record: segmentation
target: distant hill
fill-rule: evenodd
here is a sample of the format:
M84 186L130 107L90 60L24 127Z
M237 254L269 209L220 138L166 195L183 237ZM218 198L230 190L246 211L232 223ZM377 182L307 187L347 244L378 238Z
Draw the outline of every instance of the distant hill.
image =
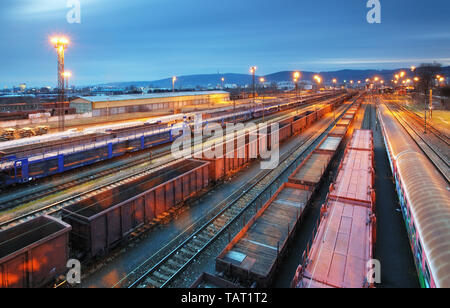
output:
M177 76L176 88L194 88L199 87L203 88L214 87L221 84L221 78L225 77L225 84L235 84L240 86L251 85L253 76L245 74L226 73L228 74L205 74L181 76ZM401 70L409 71L409 67L392 70L344 70L325 72L315 72L301 71L302 76L300 80L306 80L311 81L314 75L318 74L324 78L325 83L330 83L333 78L337 78L339 82L354 80L355 81L360 80L363 82L368 78L378 76L387 81L391 80L395 74ZM113 87L124 88L132 86L143 87L166 88L172 88L172 78L160 79L162 80L146 81L116 82L98 85L105 87ZM257 76L257 78L264 77L268 83L275 82L292 81L293 71L284 71L262 76ZM442 67L442 74L446 76L450 76L450 66Z

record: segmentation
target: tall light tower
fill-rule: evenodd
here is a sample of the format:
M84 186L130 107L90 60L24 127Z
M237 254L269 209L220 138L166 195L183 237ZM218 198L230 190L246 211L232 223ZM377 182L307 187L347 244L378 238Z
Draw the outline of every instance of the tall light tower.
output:
M58 70L58 100L57 105L59 105L57 109L58 109L59 123L59 130L64 132L65 126L65 93L64 88L65 90L64 62L65 50L69 44L69 40L64 37L54 37L51 41L55 48L57 52Z

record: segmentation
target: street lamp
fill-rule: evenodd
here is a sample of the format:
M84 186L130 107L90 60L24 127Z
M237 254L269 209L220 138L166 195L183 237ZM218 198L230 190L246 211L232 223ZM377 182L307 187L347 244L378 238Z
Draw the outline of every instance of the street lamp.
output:
M172 92L175 92L175 82L177 81L177 77L175 76L173 76L172 79L172 89L173 87Z
M318 86L318 90L320 85L320 84L322 80L322 78L318 75L316 75L313 77L316 81Z
M223 77L221 78L222 86L222 91L224 88L224 84L225 78Z
M298 90L299 92L298 83L299 78L300 80L301 74L301 73L297 71L293 73L294 82L295 84L296 98L298 101Z
M69 40L65 37L52 37L51 42L54 46L57 52L58 72L58 90L59 98L58 98L60 106L59 107L59 130L64 132L65 120L64 85L65 82L64 77L64 67L65 63L64 59L65 55L65 50L69 44Z
M266 81L264 77L261 77L259 80L262 86L262 94L263 92L262 98L262 102L263 114L263 118L262 119L264 123L265 110L264 101L264 93L265 95L264 85L265 81Z
M255 106L255 99L256 95L255 82L255 76L257 68L256 66L252 66L250 69L250 73L252 74L253 90L252 88L253 96L253 109Z
M65 78L66 82L66 87L68 93L69 85L69 79L72 75L73 74L69 71L65 71L64 73L63 71L63 77Z

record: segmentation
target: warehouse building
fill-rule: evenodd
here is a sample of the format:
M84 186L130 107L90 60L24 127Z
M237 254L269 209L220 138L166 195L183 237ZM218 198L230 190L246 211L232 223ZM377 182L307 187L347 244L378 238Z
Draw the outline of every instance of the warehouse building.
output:
M91 96L79 97L70 102L70 107L76 109L77 114L92 113L92 117L130 113L159 111L166 110L180 109L185 106L213 104L230 100L230 93L223 91L206 91L204 92L175 92L147 94L108 96Z

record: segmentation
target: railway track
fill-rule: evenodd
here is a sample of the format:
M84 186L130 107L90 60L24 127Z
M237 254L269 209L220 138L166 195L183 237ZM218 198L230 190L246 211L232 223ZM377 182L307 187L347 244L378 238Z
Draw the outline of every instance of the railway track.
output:
M274 169L262 172L252 181L233 194L231 201L225 200L225 204L219 205L219 208L223 207L220 211L167 254L157 263L129 284L128 288L157 287L159 288L168 286L177 277L209 246L234 223L243 217L245 222L245 213L252 210L257 211L259 207L263 206L265 201L275 192L285 179L297 167L306 151L310 149L312 145L325 136L325 132L330 129L332 124L329 125L323 129L311 133L298 145L280 157L280 164Z
M156 167L151 165L143 170L131 173L103 185L82 192L40 208L10 219L0 223L0 230L8 229L16 225L37 217L43 215L57 215L63 208L102 192L138 178L144 176L180 161L181 160L172 160ZM66 184L71 187L83 184L83 183L95 180L101 178L101 173L97 175L90 175ZM39 198L43 198L57 191L60 191L64 185L59 185L52 189L36 195L28 197L27 200L35 200ZM279 121L289 116L292 111L293 110L281 112L283 115L277 114L273 115L269 120L274 121ZM114 168L110 168L105 171L106 176L113 173L117 173L119 170ZM169 146L168 150L154 157L153 160L169 154L170 148ZM130 166L135 166L137 162L133 161L125 165ZM305 108L310 107L313 103L309 103L301 107ZM15 206L25 203L19 199L18 200ZM143 158L144 161L148 161L148 158ZM256 122L262 121L262 119L258 119ZM121 166L120 170L126 169Z
M411 115L411 112L404 107L396 103L392 104L386 104L388 109L394 117L428 157L445 179L449 182L450 180L450 144L447 137L434 128L428 129L428 133L424 134L423 127L424 129L424 121L417 120L418 116ZM401 115L406 115L406 119Z
M450 139L448 136L437 129L432 125L431 125L428 121L426 125L427 129L427 132L431 132L434 136L442 141L442 143L447 144L445 145L450 146ZM422 128L425 127L425 120L416 113L409 110L406 107L402 106L399 102L394 104L411 118L415 120Z

